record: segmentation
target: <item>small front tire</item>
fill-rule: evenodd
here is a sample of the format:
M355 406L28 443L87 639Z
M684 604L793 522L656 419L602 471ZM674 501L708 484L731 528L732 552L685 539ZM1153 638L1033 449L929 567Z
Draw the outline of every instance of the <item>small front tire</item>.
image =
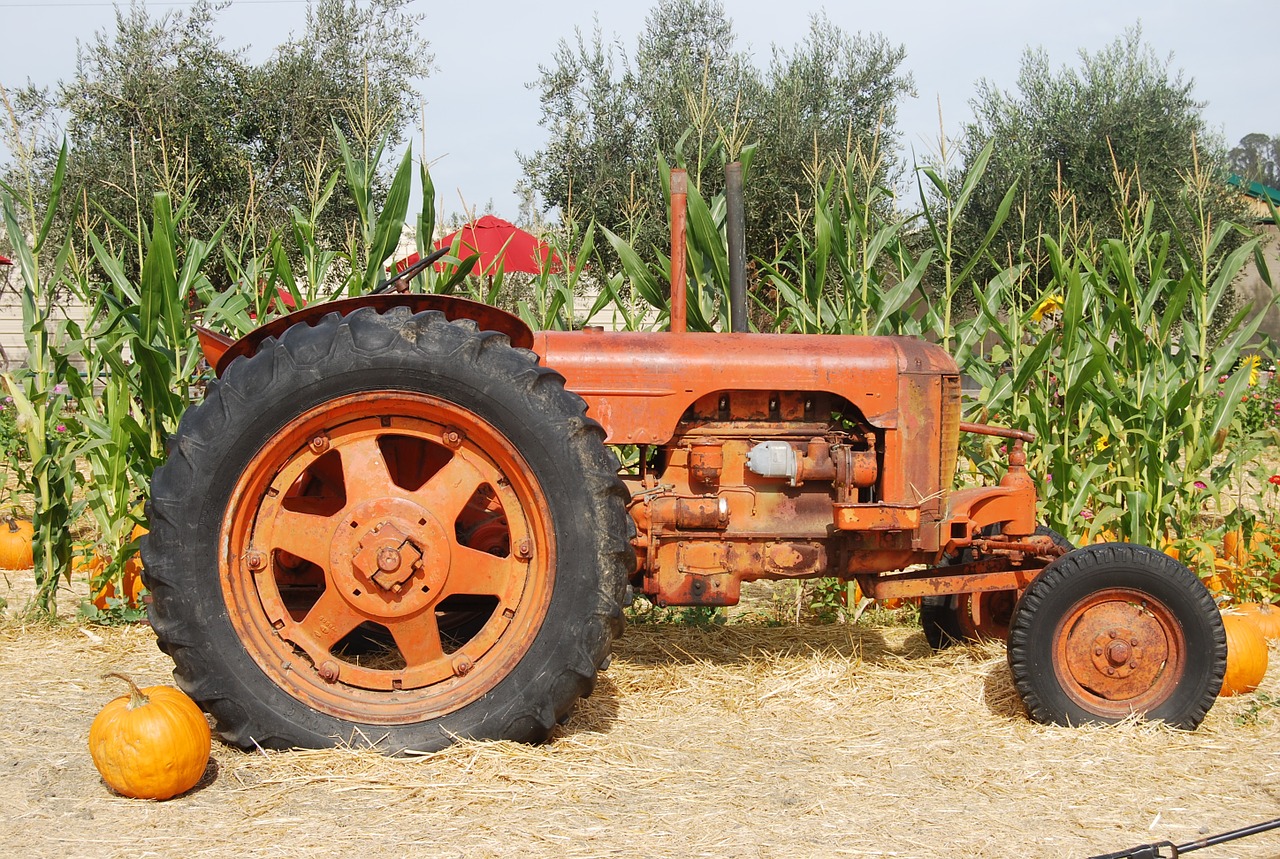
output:
M1221 618L1210 594L1196 576L1171 557L1149 548L1130 544L1100 544L1078 549L1051 562L1029 585L1014 613L1008 644L1008 659L1014 682L1033 720L1063 725L1117 722L1135 713L1180 728L1195 729L1205 717L1221 687L1226 661L1226 641Z

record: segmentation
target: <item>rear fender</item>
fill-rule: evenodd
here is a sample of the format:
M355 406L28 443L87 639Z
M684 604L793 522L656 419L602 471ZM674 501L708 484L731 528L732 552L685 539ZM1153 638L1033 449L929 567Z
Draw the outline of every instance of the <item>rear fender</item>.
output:
M360 308L372 307L381 312L397 307L407 307L414 313L431 310L440 311L450 320L471 319L483 330L495 331L507 335L513 346L530 350L534 343L533 331L518 317L495 307L455 296L432 294L391 293L344 299L311 305L267 323L237 340L196 325L202 351L217 375L221 376L229 364L237 357L254 353L262 341L269 337L279 337L287 329L298 324L312 324L331 313L346 315Z

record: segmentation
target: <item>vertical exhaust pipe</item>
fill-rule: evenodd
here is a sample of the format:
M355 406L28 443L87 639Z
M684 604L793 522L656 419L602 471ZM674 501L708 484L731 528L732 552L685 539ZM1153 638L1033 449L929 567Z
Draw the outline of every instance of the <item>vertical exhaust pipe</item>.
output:
M730 321L732 332L748 332L747 311L745 231L745 212L743 170L741 162L735 161L726 165L726 219L728 250L729 279Z
M686 229L687 217L687 174L685 169L671 169L670 177L671 235L671 254L669 330L674 333L684 333L687 329L686 289L687 273Z

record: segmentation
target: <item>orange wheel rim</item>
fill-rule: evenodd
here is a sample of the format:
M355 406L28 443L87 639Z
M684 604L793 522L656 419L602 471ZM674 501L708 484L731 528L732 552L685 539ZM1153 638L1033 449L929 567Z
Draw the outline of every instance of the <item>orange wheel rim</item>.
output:
M1054 669L1064 690L1075 703L1092 713L1109 718L1122 718L1133 712L1146 712L1159 705L1176 688L1187 666L1187 646L1184 632L1166 606L1143 593L1122 588L1099 591L1074 604L1055 632L1053 653Z
M1013 590L960 594L957 614L960 630L965 637L977 640L986 639L1007 640L1013 610L1018 598L1018 592Z
M300 415L264 444L237 480L222 526L220 573L229 616L249 654L280 688L312 708L352 721L397 724L440 717L480 697L510 673L529 649L546 615L552 589L555 548L546 499L523 457L500 431L468 410L444 400L413 392L382 391L344 396Z

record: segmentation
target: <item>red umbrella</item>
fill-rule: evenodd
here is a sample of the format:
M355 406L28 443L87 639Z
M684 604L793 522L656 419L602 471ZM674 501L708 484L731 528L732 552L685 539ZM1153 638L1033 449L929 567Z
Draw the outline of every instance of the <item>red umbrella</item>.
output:
M533 235L496 216L486 215L437 241L434 246L438 249L449 248L460 239L457 257L463 259L478 253L479 258L471 273L494 275L500 266L504 272L540 273L545 266L551 270L559 270L561 263L550 247ZM398 273L420 259L416 253L395 264ZM444 264L436 263L437 270L442 270Z

